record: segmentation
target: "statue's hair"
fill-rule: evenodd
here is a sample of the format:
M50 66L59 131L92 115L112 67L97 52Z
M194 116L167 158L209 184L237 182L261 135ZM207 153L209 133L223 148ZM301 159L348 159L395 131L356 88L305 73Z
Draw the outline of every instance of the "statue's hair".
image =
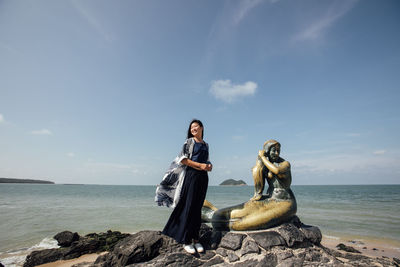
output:
M281 145L278 141L272 139L267 141L266 141L263 146L264 152L265 150L268 155L270 151L273 146L279 146L280 149Z

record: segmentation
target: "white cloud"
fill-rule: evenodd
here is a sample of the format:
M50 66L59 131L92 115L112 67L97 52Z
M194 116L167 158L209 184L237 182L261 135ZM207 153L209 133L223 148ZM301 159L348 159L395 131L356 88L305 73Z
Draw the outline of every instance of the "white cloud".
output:
M386 153L386 150L376 150L378 151L374 151L373 154L378 155L382 155Z
M71 157L75 157L75 153L71 152L67 153L67 156L73 158Z
M50 130L46 129L42 129L40 130L35 130L30 132L31 134L36 135L51 135L53 134Z
M354 7L358 0L352 0L350 1L342 1L334 2L327 11L322 17L318 17L314 20L304 29L294 36L294 40L296 41L313 40L317 39L330 27L340 18L348 12Z
M235 101L240 97L249 96L254 95L258 86L255 82L249 81L243 84L234 84L229 80L218 80L212 82L210 90L211 94L216 98L228 103L231 103Z
M1 113L0 115L0 123L1 123L5 122L4 117Z

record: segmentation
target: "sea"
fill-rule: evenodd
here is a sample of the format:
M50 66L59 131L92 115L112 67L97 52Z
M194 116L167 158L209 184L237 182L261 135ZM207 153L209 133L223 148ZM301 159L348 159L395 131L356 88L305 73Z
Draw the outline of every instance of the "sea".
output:
M34 250L57 247L57 243L52 237L59 232L67 230L83 235L95 232L104 232L109 230L133 233L143 230L162 230L171 212L170 208L158 207L154 201L155 186L113 185L11 184L0 184L0 262L7 267L22 266L26 256ZM381 242L398 249L400 253L400 185L293 185L292 189L296 197L298 206L297 215L303 223L318 226L326 238ZM245 202L254 194L254 186L209 186L206 199L219 208L226 207Z

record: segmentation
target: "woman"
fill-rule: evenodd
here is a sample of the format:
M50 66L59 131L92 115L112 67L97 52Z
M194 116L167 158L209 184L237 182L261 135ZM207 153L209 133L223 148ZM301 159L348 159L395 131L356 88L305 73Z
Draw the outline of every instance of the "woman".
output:
M280 157L280 143L275 140L270 140L264 143L264 149L259 151L257 164L253 169L253 173L255 185L255 196L247 202L239 205L218 210L214 214L212 218L213 228L221 230L254 230L270 228L286 221L296 214L297 208L296 199L290 187L292 179L290 167L290 163L284 159ZM265 180L268 184L267 194L262 196Z
M207 172L212 170L212 165L209 160L208 144L203 139L203 125L201 121L195 119L190 122L187 134L187 139L180 154L172 163L169 169L164 176L163 180L156 190L156 202L161 206L172 206L174 209L162 233L173 238L179 243L183 243L184 249L189 253L194 254L196 251L200 253L204 252L204 248L199 242L199 231L201 223L201 209L206 195L208 184L208 176Z

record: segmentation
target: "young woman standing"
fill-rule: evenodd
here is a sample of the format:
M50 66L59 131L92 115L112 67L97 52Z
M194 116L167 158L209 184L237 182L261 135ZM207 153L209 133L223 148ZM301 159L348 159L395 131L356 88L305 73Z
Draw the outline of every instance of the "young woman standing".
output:
M169 169L164 176L163 180L158 187L156 193L156 201L159 205L172 206L174 209L162 233L173 238L178 242L184 244L184 249L189 253L202 252L205 250L199 242L199 231L201 224L201 210L206 195L208 184L208 171L212 171L212 165L209 159L209 153L208 144L203 140L204 128L201 121L195 119L190 122L187 134L187 139L184 144L181 154L173 161Z

